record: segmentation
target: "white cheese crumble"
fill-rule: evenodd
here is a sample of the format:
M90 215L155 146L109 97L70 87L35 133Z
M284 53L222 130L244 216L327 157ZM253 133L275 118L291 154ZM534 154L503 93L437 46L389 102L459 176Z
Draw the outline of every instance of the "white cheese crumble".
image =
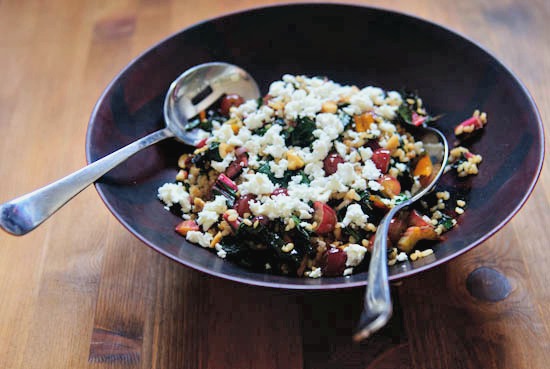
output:
M249 201L250 210L254 216L262 215L272 219L282 218L284 219L289 218L293 215L297 216L301 219L309 219L312 217L313 209L306 203L299 200L299 199L292 196L287 196L283 194L269 197L267 196L260 197L259 201Z
M216 242L215 249L217 252L217 256L223 259L224 258L226 258L227 254L227 253L218 242L217 244Z
M353 267L348 267L350 268L346 268L343 273L343 276L347 276L353 274Z
M404 252L400 252L397 256L397 258L396 256L397 261L402 262L408 260L408 257L406 253Z
M252 194L259 195L268 194L272 193L275 189L275 185L272 183L267 175L262 173L246 173L242 175L244 181L238 185L238 188L241 194L241 195Z
M288 162L286 159L282 159L277 163L274 161L269 162L271 172L272 172L275 178L281 178L285 175L284 174L288 167Z
M198 213L197 224L201 225L205 231L209 229L214 223L218 221L220 215L224 213L227 209L226 198L223 196L219 195L216 196L214 201L207 202L204 206L202 211Z
M189 193L185 189L181 183L167 183L158 188L158 198L166 204L166 208L168 209L176 203L180 205L183 213L188 213L191 209L191 205L189 199Z
M313 278L319 278L323 275L322 274L321 268L314 268L308 275L308 277Z
M211 247L210 246L210 244L213 238L213 237L209 232L203 233L199 231L188 231L186 235L186 239L191 242L196 243L205 248Z
M211 167L217 171L220 172L224 172L227 167L236 159L235 154L232 152L227 154L225 158L221 161L211 161Z
M249 114L243 121L246 127L251 130L257 129L263 126L263 124L269 121L273 115L274 111L268 105L262 105L258 110L254 112Z
M346 215L342 221L342 224L345 228L351 224L361 228L367 224L368 219L368 215L364 214L359 204L352 204L347 207Z
M357 244L350 244L344 251L347 255L346 266L351 267L359 265L363 259L367 250L366 248L361 246Z
M316 127L322 130L328 136L330 140L336 140L339 136L344 130L344 127L341 120L339 119L337 115L330 113L321 113L316 116Z

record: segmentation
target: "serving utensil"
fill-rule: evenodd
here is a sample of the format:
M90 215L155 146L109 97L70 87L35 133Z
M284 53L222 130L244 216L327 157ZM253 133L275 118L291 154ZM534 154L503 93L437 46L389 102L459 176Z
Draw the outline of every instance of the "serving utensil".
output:
M237 66L226 63L214 62L199 65L187 70L172 83L165 98L163 111L166 127L126 146L63 178L46 186L12 200L0 206L0 227L14 235L23 235L34 229L81 191L109 171L131 156L143 149L168 138L174 138L188 145L194 145L204 137L204 132L197 128L190 130L186 129L187 121L211 105L226 93L235 93L246 99L257 99L260 95L259 89L253 78L245 71Z
M384 326L390 318L392 313L392 304L388 277L387 242L390 223L392 219L400 210L412 204L433 189L437 182L443 174L448 157L448 144L444 135L438 130L432 127L424 126L417 127L411 124L410 131L416 139L423 142L423 146L433 165L432 175L425 184L413 189L411 198L393 207L382 219L377 229L373 245L373 249L368 271L368 281L364 301L364 306L356 332L353 338L356 342L363 340Z

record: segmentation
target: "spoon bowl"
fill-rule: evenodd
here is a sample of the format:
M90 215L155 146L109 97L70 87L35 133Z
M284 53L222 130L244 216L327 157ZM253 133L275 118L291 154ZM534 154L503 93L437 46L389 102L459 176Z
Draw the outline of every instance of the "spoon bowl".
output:
M150 134L92 163L76 172L46 186L12 200L0 206L0 227L13 235L24 235L34 229L81 191L109 171L130 157L143 149L163 140L174 137L189 145L194 145L209 134L199 129L187 130L187 124L188 120L207 108L227 93L235 93L246 99L258 98L260 94L257 84L247 72L237 66L226 63L215 62L202 64L189 69L179 76L171 85L166 96L164 104L164 115L166 127Z

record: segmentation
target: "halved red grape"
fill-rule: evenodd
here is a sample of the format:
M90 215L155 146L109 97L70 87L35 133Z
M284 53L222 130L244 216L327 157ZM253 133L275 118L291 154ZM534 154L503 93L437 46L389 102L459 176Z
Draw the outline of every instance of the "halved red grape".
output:
M325 171L326 175L330 175L335 173L336 172L338 168L338 164L343 163L344 163L344 159L337 153L330 153L324 160L324 164L323 168Z
M317 223L317 227L314 231L319 234L324 234L333 231L337 221L337 217L335 211L331 207L324 203L319 201L315 201L313 205L314 209L313 220Z
M220 106L220 111L222 115L229 116L229 112L231 107L234 106L240 106L243 102L244 104L244 100L240 95L236 94L227 94L222 98Z
M321 271L324 276L341 276L346 268L347 254L339 248L333 247L329 247L323 255L321 263Z

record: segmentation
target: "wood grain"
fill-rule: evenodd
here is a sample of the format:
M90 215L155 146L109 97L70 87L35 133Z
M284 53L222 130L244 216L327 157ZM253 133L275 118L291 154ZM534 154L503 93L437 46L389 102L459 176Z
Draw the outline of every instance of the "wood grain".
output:
M550 253L546 252L550 231L550 174L547 165L529 202L503 230L479 247L445 265L407 280L394 289L399 311L389 327L366 343L355 345L349 339L361 304L361 289L328 293L302 294L245 286L209 277L180 266L149 249L127 233L106 210L93 189L87 189L40 228L21 239L0 232L0 368L257 368L546 368L550 359ZM85 165L84 142L87 119L102 90L122 67L152 44L189 24L220 14L272 2L247 0L223 1L118 0L82 1L4 0L0 2L0 176L0 203L31 190ZM518 75L534 96L548 130L550 119L550 31L547 20L550 16L550 2L542 0L398 1L363 1L359 2L399 10L446 25L483 44Z

